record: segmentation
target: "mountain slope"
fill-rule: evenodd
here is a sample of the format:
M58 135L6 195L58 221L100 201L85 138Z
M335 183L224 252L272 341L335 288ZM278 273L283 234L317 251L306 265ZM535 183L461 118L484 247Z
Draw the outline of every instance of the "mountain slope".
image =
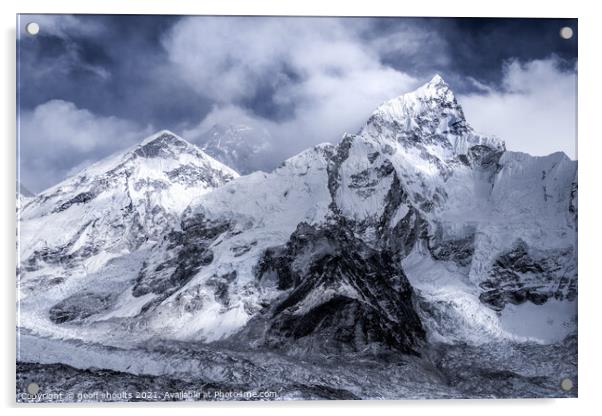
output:
M115 201L116 197L100 198L100 178L91 189L85 173L38 196L36 207L23 210L27 236L25 248L27 277L48 280L58 275L46 265L54 259L90 268L73 284L60 281L40 298L23 303L23 325L33 331L127 347L154 337L171 340L230 343L243 348L274 349L297 355L396 351L418 355L433 341L476 345L506 341L556 342L576 329L576 163L560 153L541 158L507 151L501 140L476 133L470 126L448 85L438 76L423 87L381 105L356 135L346 135L338 145L322 144L290 158L271 173L257 172L231 180L236 174L210 163L212 175L169 165L173 150L154 145L127 153L158 162L162 176L177 169L174 182L195 178L185 196L203 195L192 202L171 199L180 185L170 182L164 192L153 173L133 182L142 184L144 198L135 199L136 214L124 217L116 207L128 208L130 202L95 206L94 212L107 211L100 224L115 215L122 231L112 232L113 220L98 237L90 236L81 207L90 201ZM41 250L45 245L35 229L49 231L50 225L39 218L70 211L63 221L80 220L70 240L84 242L64 244L59 236L49 236L60 252ZM102 252L117 253L111 262L96 260L94 252L87 252L91 240ZM129 176L124 173L119 179L130 192ZM154 213L153 206L174 207ZM117 335L107 341L107 331Z
M282 271L267 273L272 277L263 283L265 277L254 267L268 248L292 244L298 223L306 223L318 230L327 229L335 224L360 238L362 242L402 262L403 269L423 306L418 311L432 339L480 343L495 339L525 339L530 336L547 341L563 337L574 329L576 286L576 223L572 199L576 182L576 164L561 153L542 158L508 152L500 140L475 133L467 122L453 94L438 76L417 91L386 103L376 111L357 135L346 136L338 146L322 145L292 158L271 174L242 178L214 192L196 206L186 221L223 221L237 230L234 236L225 235L219 239L219 252L240 250L238 257L220 256L218 262L203 268L190 283L196 292L206 290L209 298L214 296L210 288L203 289L218 266L221 273L237 273L235 281L229 284L229 305L245 305L239 316L239 328L267 304L288 294L278 283ZM528 303L553 305L554 301L569 302L564 314L549 325L547 305L532 326L551 327L544 331L520 330L502 313L506 308L516 320L522 313L513 306ZM305 296L315 309L339 295L348 296L348 285L340 284L338 289L316 291L331 294L316 301L310 290ZM292 262L313 264L303 249ZM518 245L530 253L509 258ZM512 283L492 284L502 274ZM299 281L311 280L312 271L306 270ZM319 260L330 254L322 248L316 255ZM363 251L354 244L342 251ZM174 318L180 314L169 304L169 312ZM201 325L196 327L201 338L206 328ZM362 301L374 304L361 294ZM535 261L540 267L529 267Z
M72 177L30 199L20 212L20 238L21 278L23 288L31 285L38 290L59 281L67 280L71 275L85 275L101 269L110 259L148 246L161 239L164 233L178 226L180 216L192 199L228 182L238 176L236 172L211 158L194 146L168 131L161 131L147 138L137 146L98 162Z

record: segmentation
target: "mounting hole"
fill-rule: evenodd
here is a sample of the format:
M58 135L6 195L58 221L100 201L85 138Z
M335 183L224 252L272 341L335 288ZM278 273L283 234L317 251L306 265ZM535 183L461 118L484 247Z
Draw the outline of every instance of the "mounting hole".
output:
M36 395L39 392L40 388L38 384L36 383L29 383L27 386L27 392L32 395Z
M566 378L561 381L561 388L565 391L569 391L573 389L573 383L571 379L567 378Z
M562 27L560 30L560 35L562 38L567 40L572 38L573 36L573 30L572 28L567 26L568 27Z
M31 22L27 24L25 28L26 31L29 35L34 36L38 34L40 29L39 24L38 24L35 22Z

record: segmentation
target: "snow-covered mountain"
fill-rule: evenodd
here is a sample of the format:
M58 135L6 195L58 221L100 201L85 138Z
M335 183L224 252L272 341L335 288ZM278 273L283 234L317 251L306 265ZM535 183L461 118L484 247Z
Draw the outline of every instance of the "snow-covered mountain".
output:
M151 245L163 239L164 234L179 226L180 216L192 199L222 185L238 176L236 172L208 156L199 149L168 131L160 131L124 152L109 157L85 169L80 173L29 199L20 211L20 263L22 295L27 296L28 289L37 290L69 280L71 276L85 276L103 268L109 260Z
M508 151L502 141L473 131L448 85L438 75L422 87L379 106L356 135L345 135L339 144L321 144L289 159L271 173L257 172L242 177L170 133L160 133L127 152L96 165L41 194L23 209L20 327L35 336L67 338L121 348L145 347L150 340L193 341L248 351L275 351L304 358L329 354L379 354L392 351L428 357L429 346L438 343L475 347L505 343L557 343L576 331L577 264L577 163L560 152L542 158ZM111 369L122 369L121 360L111 363Z
M201 145L202 150L219 161L231 167L241 174L246 174L260 170L269 170L277 165L278 161L272 160L271 156L273 151L272 140L270 133L266 129L259 127L255 127L245 124L215 124L208 130L202 134L198 141Z
M399 297L410 283L419 301L420 322L402 330L380 329L374 331L406 333L409 339L392 342L399 348L413 347L425 327L431 339L479 343L497 339L533 338L542 341L558 340L574 329L576 286L575 211L576 163L560 153L541 158L506 151L502 141L473 132L455 98L441 78L436 77L424 87L379 106L358 135L348 135L337 145L321 145L295 156L270 174L258 173L241 178L209 194L186 212L183 222L195 230L218 227L221 234L207 244L215 261L201 268L186 285L178 289L178 298L158 305L161 320L175 335L214 341L260 320L262 343L277 344L288 337L272 335L281 326L304 326L308 350L324 340L322 332L342 330L341 322L363 322L367 305L379 322L415 322L413 308L406 315L382 308L381 298L394 289ZM379 279L365 279L384 270L383 264L359 259L374 252L389 257L400 270L387 270L388 286L362 288L357 280L380 286ZM191 311L187 299L204 299ZM344 329L356 341L362 338L351 328ZM333 314L341 314L337 322L322 322ZM523 328L524 314L529 316L532 325ZM529 305L545 305L534 313ZM390 342L371 334L370 340ZM302 343L293 336L295 350ZM307 320L317 327L309 330Z

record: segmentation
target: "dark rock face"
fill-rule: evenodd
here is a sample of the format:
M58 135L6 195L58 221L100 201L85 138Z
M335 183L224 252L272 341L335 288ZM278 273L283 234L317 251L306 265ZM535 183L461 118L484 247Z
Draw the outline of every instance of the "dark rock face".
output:
M167 249L176 249L176 255L158 263L147 262L140 272L132 292L136 297L151 293L158 294L165 298L187 283L202 266L210 264L213 260L213 253L209 247L218 236L229 229L230 225L224 222L213 222L206 219L201 215L182 222L182 231L173 231L166 238Z
M56 208L52 210L52 213L56 213L64 211L70 208L71 206L81 204L86 204L98 197L104 191L114 186L114 177L121 166L119 166L93 179L88 185L89 189L79 193L73 197L59 204ZM86 186L86 181L90 178L83 176L79 178L79 184L77 185ZM126 170L124 172L127 176L130 172ZM56 194L60 193L60 189L55 193ZM45 199L49 197L45 195Z
M205 183L213 187L217 187L233 179L233 176L217 170L205 171L200 170L196 167L187 165L183 165L166 173L169 178L172 182L181 183L181 184L191 186L197 183Z
M89 192L83 192L77 195L71 199L65 202L55 209L53 212L60 212L65 210L75 204L84 204L89 201L93 199L97 196L96 193L87 191Z
M572 248L549 250L545 251L532 249L520 239L513 249L497 258L490 273L490 278L479 285L484 291L480 296L480 300L495 310L501 311L507 303L518 304L530 301L536 304L542 304L551 298L559 300L574 300L577 295L577 270L572 266L568 268L562 265L573 264L570 259L574 254Z
M385 177L391 175L394 171L393 164L389 160L385 160L381 165L374 169L376 175L372 175L371 169L366 169L360 172L351 175L351 183L348 187L351 189L355 189L360 190L364 188L371 188L375 186Z
M327 170L328 172L328 187L331 198L331 202L329 207L336 216L340 214L339 208L336 204L336 194L340 184L340 168L343 162L348 158L355 136L350 135L346 135L336 147L329 149L327 154L328 160Z
M219 276L214 276L207 281L207 285L213 288L216 298L224 307L228 307L230 303L229 290L230 286L237 276L237 272L235 271Z
M99 252L99 248L91 244L87 244L74 250L73 249L81 235L88 230L94 228L96 221L90 221L82 226L70 241L61 246L55 247L50 247L37 250L23 263L23 270L28 271L37 270L45 264L59 264L64 266L68 266L77 261L94 255Z
M430 238L426 241L430 252L434 259L446 261L453 261L462 266L467 266L471 263L474 251L475 230L468 230L466 237L455 239L443 239L441 228L436 228L436 230Z
M165 133L160 135L160 136L138 148L134 153L138 156L147 158L168 157L172 156L173 154L170 148L175 147L180 149L184 149L187 147L187 143L168 133Z
M469 164L474 167L484 169L497 168L498 163L500 158L503 154L505 150L493 149L490 147L482 145L477 145L472 147L468 151L468 155L465 156Z
M578 220L578 188L577 179L576 176L574 181L571 185L571 189L570 198L571 196L569 207L569 211L573 216L575 227L576 228L577 228Z
M114 304L116 297L111 294L107 294L88 292L78 293L63 300L49 309L49 316L50 320L57 324L73 321L77 321L108 310Z
M416 209L410 207L407 214L396 224L392 227L383 227L383 233L381 237L380 244L383 249L392 254L393 258L397 262L408 255L419 239L427 238L427 224L422 218Z
M377 232L379 239L377 246L390 253L394 261L398 262L410 252L419 238L427 238L427 224L422 218L420 213L409 201L408 195L403 188L396 172L392 171L393 178L391 186L385 198L385 208L377 226ZM394 220L396 212L404 204L408 205L408 210L405 216L395 223Z
M424 338L424 331L412 304L412 289L403 272L386 252L373 249L354 236L344 225L336 223L319 229L301 222L285 247L268 250L258 266L257 275L260 280L273 273L276 277L279 289L288 290L281 300L266 313L267 327L265 342L270 347L287 350L336 353L362 351L371 347L397 350L407 353L415 353Z

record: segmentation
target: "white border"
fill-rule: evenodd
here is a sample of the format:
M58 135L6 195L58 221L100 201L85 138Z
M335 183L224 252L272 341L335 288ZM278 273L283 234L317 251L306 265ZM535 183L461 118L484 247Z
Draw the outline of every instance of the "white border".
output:
M100 408L40 406L47 415L96 414L118 411L130 414L163 415L168 411L183 414L202 413L260 415L288 413L305 415L309 412L344 412L346 416L371 412L403 414L487 415L533 413L544 413L549 416L594 413L601 395L597 390L602 385L600 369L601 323L600 317L602 290L600 283L602 278L596 269L602 248L600 220L602 203L599 183L602 178L602 131L600 127L602 118L601 61L602 19L593 2L563 1L529 2L522 0L500 0L496 2L455 0L399 1L372 0L359 2L315 0L292 1L274 0L219 0L215 1L155 0L128 1L124 0L81 1L57 0L4 0L0 2L2 27L1 60L3 98L0 102L1 112L3 168L1 186L3 200L1 221L3 237L0 263L3 267L2 310L3 340L0 344L3 353L0 397L4 407L11 407L9 413L30 414L35 408L20 406L15 408L14 371L15 346L14 315L15 222L14 218L15 154L15 13L107 13L130 14L232 14L386 16L390 15L407 16L566 17L579 17L579 206L579 302L580 316L579 329L579 399L552 400L450 401L351 402L231 403L179 405L177 409L167 410L170 404L148 405L106 405Z

